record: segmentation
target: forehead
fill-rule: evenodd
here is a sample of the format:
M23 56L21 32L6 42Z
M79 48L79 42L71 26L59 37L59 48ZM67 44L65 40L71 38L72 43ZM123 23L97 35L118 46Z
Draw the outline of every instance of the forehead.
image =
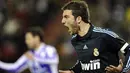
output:
M63 12L63 16L68 15L72 15L72 10L64 10Z
M32 33L31 32L27 32L25 36L25 37L32 36Z

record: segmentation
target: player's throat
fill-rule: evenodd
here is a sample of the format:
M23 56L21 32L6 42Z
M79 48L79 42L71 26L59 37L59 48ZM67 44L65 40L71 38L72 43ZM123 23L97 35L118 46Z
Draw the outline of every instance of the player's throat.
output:
M90 24L88 23L83 23L83 21L80 25L80 30L78 31L78 35L82 37L86 35L88 32L90 28Z

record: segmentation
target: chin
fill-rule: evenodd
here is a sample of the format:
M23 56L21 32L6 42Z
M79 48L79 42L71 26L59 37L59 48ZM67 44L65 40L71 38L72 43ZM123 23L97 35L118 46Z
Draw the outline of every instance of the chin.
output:
M73 35L71 32L70 35Z
M34 48L30 47L28 47L29 50L30 48L30 50Z
M77 31L73 31L72 34L73 35L77 34Z
M68 33L71 35L73 35L73 33L71 32Z
M70 35L75 35L77 33L70 33Z

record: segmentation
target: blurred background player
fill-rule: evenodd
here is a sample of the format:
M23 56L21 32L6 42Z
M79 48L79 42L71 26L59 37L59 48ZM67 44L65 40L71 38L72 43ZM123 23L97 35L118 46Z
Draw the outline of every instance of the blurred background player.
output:
M58 70L58 66L59 60L58 55L56 50L55 47L48 45L47 45L44 43L42 37L43 39L43 33L41 29L37 27L32 27L34 28L30 28L26 33L25 36L25 40L26 44L29 49L29 51L28 51L24 54L14 63L7 63L0 61L0 68L8 71L13 73L17 73L21 72L27 68L29 68L31 72L32 73L58 73L57 68Z

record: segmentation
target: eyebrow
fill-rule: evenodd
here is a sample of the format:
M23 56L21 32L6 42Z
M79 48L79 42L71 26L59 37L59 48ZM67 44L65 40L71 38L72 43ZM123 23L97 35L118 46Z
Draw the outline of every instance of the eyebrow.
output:
M62 16L66 18L70 16L67 15Z

